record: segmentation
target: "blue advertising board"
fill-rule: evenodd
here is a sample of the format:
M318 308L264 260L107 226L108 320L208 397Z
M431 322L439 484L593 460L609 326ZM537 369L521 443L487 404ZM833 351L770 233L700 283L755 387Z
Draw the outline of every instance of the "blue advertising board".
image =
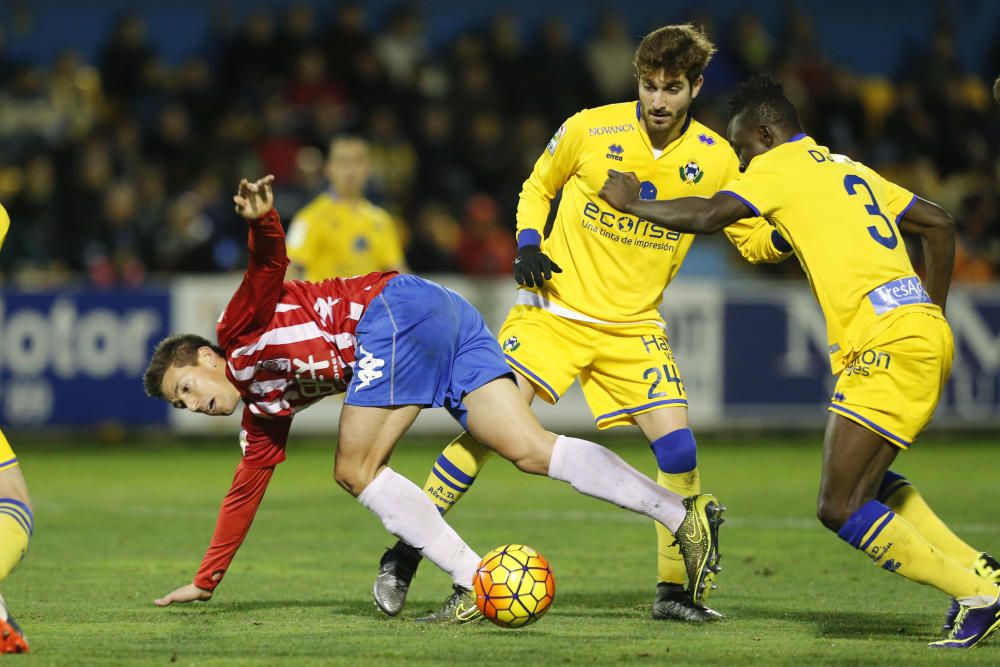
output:
M18 427L90 425L111 422L129 425L165 424L168 405L145 397L142 385L142 375L153 345L166 335L170 327L170 293L166 290L136 290L29 292L5 291L0 300L0 418L3 424Z
M238 431L238 415L229 421L172 411L166 403L145 397L141 380L152 346L174 328L210 336L216 319L239 277L179 278L166 290L24 292L8 291L0 297L0 424L14 428L86 426L110 422L131 426L163 425L185 432ZM806 285L758 281L735 283L680 281L669 289L664 304L668 333L689 395L691 417L700 429L724 428L821 427L836 379L829 371L825 322L813 296ZM1000 288L975 289L958 286L951 291L947 315L955 336L955 354L951 376L933 422L937 427L1000 427ZM514 297L507 280L470 282L449 277L449 285L468 297L490 320L496 331ZM545 423L552 428L586 429L594 422L581 394L575 387L553 408L537 407ZM298 431L329 433L337 422L327 409L315 409L296 417ZM425 419L416 426L428 432L454 428L446 414L439 419Z
M812 295L802 288L773 287L752 294L742 289L726 290L721 324L724 328L722 406L723 414L730 418L768 415L776 419L788 419L797 425L814 413L819 420L825 418L812 408L826 408L836 380L829 371L825 323ZM954 334L955 352L951 373L934 422L951 426L988 426L1000 423L1000 291L994 288L958 288L953 289L948 301L947 318Z

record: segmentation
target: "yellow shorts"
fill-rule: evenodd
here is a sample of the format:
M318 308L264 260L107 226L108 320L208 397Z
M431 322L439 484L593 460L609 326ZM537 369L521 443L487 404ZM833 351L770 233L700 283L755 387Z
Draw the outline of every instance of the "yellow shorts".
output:
M0 472L18 465L17 458L2 431L0 431Z
M554 404L578 376L598 429L635 423L633 416L662 408L687 406L687 398L676 362L661 324L650 322L620 325L606 325L568 319L534 306L515 305L500 330L499 339L506 359L513 369L530 380L544 400Z
M845 417L881 435L893 444L905 450L930 421L950 373L954 349L952 333L947 321L938 316L923 312L913 312L902 315L849 359L848 365L840 375L829 410Z

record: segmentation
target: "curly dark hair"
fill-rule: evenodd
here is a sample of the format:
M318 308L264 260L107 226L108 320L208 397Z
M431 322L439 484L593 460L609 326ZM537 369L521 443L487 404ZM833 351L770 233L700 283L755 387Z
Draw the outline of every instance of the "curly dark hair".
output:
M706 36L702 28L691 24L664 26L648 34L643 38L634 55L633 63L637 79L662 70L671 75L685 74L689 83L693 84L702 73L716 51L716 47Z
M163 339L155 348L143 377L144 388L147 395L154 398L165 399L162 387L163 379L166 370L173 366L188 366L197 364L197 353L200 348L206 346L211 348L223 357L224 351L218 346L201 336L193 334L176 334Z
M728 101L727 105L730 115L730 120L741 114L749 114L749 118L758 123L784 128L791 131L801 131L802 128L795 105L785 96L781 82L769 75L758 74L751 77L740 84Z

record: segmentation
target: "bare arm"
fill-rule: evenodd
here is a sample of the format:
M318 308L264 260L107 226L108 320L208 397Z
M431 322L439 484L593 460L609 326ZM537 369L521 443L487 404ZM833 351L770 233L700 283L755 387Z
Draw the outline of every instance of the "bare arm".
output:
M950 214L936 204L917 197L898 224L901 231L921 236L926 270L926 289L933 302L944 310L953 270L955 253L955 224Z
M639 183L634 174L609 170L609 175L599 195L617 209L674 231L697 234L712 234L743 218L753 217L755 213L744 202L730 195L717 193L710 199L695 197L687 197L670 200L639 200Z

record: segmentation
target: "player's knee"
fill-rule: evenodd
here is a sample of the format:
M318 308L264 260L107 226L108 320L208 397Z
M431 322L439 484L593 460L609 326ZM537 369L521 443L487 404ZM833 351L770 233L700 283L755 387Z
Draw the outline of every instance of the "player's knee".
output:
M547 475L556 435L544 431L525 440L525 447L520 447L517 452L510 460L519 470L530 474Z
M821 496L817 504L817 516L821 523L828 529L835 532L839 530L851 515L847 507L842 503L833 499Z
M696 451L696 444L691 428L682 428L671 432L653 441L650 445L656 459L659 470L665 473L676 474L689 472L697 468Z
M335 464L333 476L334 475L335 482L353 496L358 497L372 480L374 476L362 466L354 462L338 460Z

